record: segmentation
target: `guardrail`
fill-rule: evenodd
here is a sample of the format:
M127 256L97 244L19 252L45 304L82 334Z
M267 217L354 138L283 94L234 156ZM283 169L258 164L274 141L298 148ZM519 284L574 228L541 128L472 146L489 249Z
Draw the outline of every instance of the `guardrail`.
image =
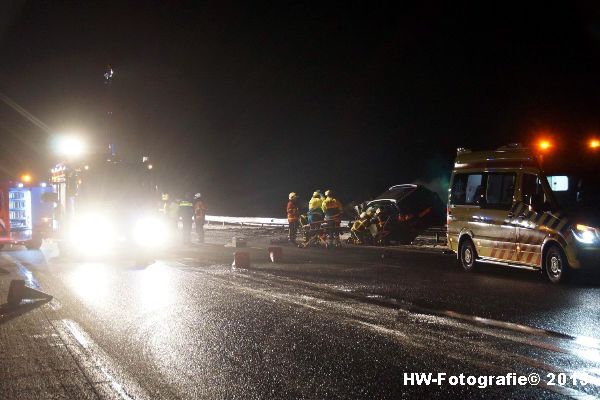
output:
M216 223L236 225L261 226L287 226L288 224L287 219L281 218L247 217L237 217L217 216L213 216L207 215L205 219L206 223Z
M276 226L287 227L288 223L287 218L252 217L241 217L215 216L207 215L204 220L208 223L219 223L223 225L230 224L228 225L267 226ZM423 231L423 234L427 234L435 236L438 235L441 237L446 235L446 226L436 226L428 228ZM352 221L346 220L341 221L341 226L347 226Z
M424 230L420 235L421 236L431 236L435 237L436 242L444 242L446 239L447 231L447 227L445 226L434 226L436 227L431 227Z
M208 224L215 223L224 225L230 225L268 227L277 227L288 228L288 222L286 218L251 217L239 217L217 216L206 215L205 220ZM445 226L436 226L425 229L418 237L435 237L435 243L444 243L446 239L447 227ZM341 221L341 227L347 227L351 221Z
M288 226L288 222L286 218L279 218L257 217L239 217L217 216L213 216L207 215L205 220L208 224L213 223L221 223L223 226L227 224L231 225L252 226L277 226L286 227ZM341 226L347 226L351 221L341 221Z

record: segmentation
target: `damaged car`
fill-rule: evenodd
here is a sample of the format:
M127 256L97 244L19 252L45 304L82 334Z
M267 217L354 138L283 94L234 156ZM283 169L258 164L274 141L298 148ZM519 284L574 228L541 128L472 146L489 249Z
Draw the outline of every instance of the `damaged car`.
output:
M373 216L373 222L378 229L373 230L376 244L385 245L392 243L409 244L420 234L427 229L436 226L443 226L445 222L445 205L437 194L424 186L415 184L394 185L374 199L366 203L363 208L368 214Z

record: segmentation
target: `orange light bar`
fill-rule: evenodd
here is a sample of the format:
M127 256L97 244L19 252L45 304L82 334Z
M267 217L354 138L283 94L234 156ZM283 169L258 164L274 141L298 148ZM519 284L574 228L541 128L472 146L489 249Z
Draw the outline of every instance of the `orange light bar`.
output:
M589 148L593 149L597 149L600 148L600 140L596 139L591 139L589 142Z
M25 183L29 183L33 180L32 179L31 175L27 174L23 174L21 177L21 181Z

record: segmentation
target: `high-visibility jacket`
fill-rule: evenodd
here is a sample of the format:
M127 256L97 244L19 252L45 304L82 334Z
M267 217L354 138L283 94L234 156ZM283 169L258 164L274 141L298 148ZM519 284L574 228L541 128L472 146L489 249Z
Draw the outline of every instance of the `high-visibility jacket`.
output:
M292 222L300 220L299 219L299 210L295 200L289 200L287 204L287 216L288 222Z
M367 228L368 223L368 219L366 218L364 219L359 219L354 222L352 227L351 230L357 232L357 231L361 231Z
M322 209L325 214L325 219L340 219L343 210L340 202L334 198L328 197L323 200L322 205Z
M309 214L316 214L323 215L322 205L323 201L323 199L319 197L313 197L309 202L308 211L309 209Z

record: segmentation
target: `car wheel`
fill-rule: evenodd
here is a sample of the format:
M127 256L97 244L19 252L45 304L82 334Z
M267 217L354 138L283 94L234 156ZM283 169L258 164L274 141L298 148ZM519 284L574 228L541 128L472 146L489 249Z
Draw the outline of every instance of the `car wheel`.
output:
M567 280L569 273L569 267L563 252L560 247L556 245L552 245L547 251L544 260L544 271L548 279L553 283L559 283L564 282Z
M472 241L468 238L463 240L460 246L459 253L459 262L463 270L469 272L474 270L476 266L477 253L474 245Z

